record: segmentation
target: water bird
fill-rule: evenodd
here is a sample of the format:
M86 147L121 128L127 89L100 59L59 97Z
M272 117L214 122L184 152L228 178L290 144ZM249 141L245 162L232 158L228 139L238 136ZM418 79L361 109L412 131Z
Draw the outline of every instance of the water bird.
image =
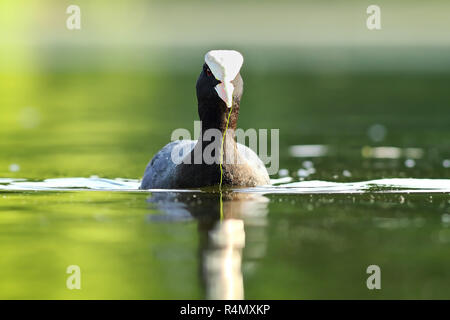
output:
M147 166L139 189L169 189L192 188L214 186L251 187L270 184L270 179L266 167L256 153L246 146L236 142L235 135L243 90L243 80L240 73L243 62L242 54L234 50L212 50L206 53L204 63L196 84L196 92L198 104L198 112L202 125L200 137L198 140L178 140L169 143L158 152L151 160ZM215 130L221 133L213 139L205 139L208 130ZM205 154L211 154L213 161L205 158ZM179 161L174 161L174 154Z

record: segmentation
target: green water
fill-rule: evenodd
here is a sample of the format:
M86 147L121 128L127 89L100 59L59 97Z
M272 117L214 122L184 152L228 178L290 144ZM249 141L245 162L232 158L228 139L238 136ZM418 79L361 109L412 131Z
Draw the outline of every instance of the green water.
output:
M75 298L198 299L217 297L226 292L249 299L355 298L450 298L450 198L447 192L435 193L290 194L223 194L224 221L220 222L220 199L218 193L148 193L108 191L0 191L0 298L65 299ZM297 170L311 160L316 171L303 179L339 182L360 181L382 178L450 178L450 170L444 161L450 158L450 112L448 96L450 74L438 72L314 72L244 69L245 92L242 100L239 124L242 128L280 128L280 168L287 169L295 181L299 180ZM94 70L37 70L33 72L0 72L0 177L33 180L69 177L140 178L147 162L169 140L172 130L179 128L193 129L193 121L197 119L194 85L201 67L194 65L187 70L169 69L165 72ZM363 147L420 148L420 156L391 158L363 157ZM332 151L324 157L300 158L289 153L291 145L325 144ZM381 266L382 290L368 290L366 268L373 264ZM81 270L81 290L66 289L66 267L77 264ZM386 134L380 142L372 140L367 130L376 124L383 125Z

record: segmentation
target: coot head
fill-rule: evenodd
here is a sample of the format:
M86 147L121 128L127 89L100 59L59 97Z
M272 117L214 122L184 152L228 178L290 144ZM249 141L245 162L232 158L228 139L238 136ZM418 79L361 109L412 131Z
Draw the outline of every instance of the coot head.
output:
M236 128L240 102L243 92L243 80L240 74L240 70L243 62L243 57L239 52L232 50L211 50L205 56L205 62L196 84L199 116L203 123L203 129L214 128L224 130L229 112L233 112L230 117L229 128L234 129Z

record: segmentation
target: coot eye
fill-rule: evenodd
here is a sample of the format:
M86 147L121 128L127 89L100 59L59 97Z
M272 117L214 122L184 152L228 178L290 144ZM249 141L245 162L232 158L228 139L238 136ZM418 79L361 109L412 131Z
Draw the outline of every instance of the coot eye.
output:
M212 74L211 70L208 68L206 68L206 71L205 69L207 76L211 76Z

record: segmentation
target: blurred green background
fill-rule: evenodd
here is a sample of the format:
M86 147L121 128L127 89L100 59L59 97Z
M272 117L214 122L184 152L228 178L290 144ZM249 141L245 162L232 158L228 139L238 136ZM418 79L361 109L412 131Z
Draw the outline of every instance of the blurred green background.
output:
M170 140L171 131L181 127L193 130L193 121L197 119L195 84L206 52L211 49L237 49L245 58L242 74L246 86L238 125L243 128L280 128L280 168L287 169L291 177L337 181L361 181L385 177L450 178L450 18L450 1L376 1L381 8L382 30L370 31L366 28L366 9L374 1L98 1L20 1L4 0L0 4L0 177L36 180L64 177L140 178L149 159ZM161 210L146 203L147 194L78 192L69 193L1 192L0 197L1 263L0 298L204 298L198 279L198 233L196 222L149 224L147 215L159 214ZM441 216L449 213L448 193L430 199L428 195L411 195L402 200L396 195L343 197L270 196L268 227L256 227L258 237L247 232L248 247L263 238L268 248L257 266L247 267L244 280L247 298L449 298L448 223ZM365 289L365 266L376 261L388 270L386 290L375 294ZM79 292L66 290L64 268L75 260L87 271L87 288ZM364 150L382 146L419 149L419 155L388 158L364 156ZM292 155L291 145L326 145L333 151L325 157L309 158ZM66 8L73 3L81 7L81 30L66 29ZM306 160L313 160L316 171L304 178L298 172ZM383 128L381 136L371 134L373 127Z
M320 160L325 162L318 176L329 179L341 172L350 160L357 179L402 175L437 177L443 176L442 161L450 157L448 90L450 79L450 21L448 15L450 4L446 1L421 2L417 1L380 1L382 30L370 31L366 28L366 1L285 1L274 3L267 1L119 1L112 3L104 1L76 1L81 9L81 30L67 30L66 25L68 1L2 1L0 9L0 145L3 155L0 160L0 176L39 179L47 177L100 175L106 177L139 178L143 173L144 163L169 140L172 130L181 127L193 130L193 121L197 119L195 85L206 51L215 48L233 48L241 51L246 57L242 73L246 83L239 125L243 128L280 128L281 157L280 166L295 171L300 163L288 158L288 146L298 144L325 144L339 147L346 159ZM406 172L404 167L372 173L368 164L361 170L360 146L375 144L425 148L427 161ZM374 124L382 124L386 132L382 141L373 141L367 133ZM10 164L19 164L20 172L9 172Z

